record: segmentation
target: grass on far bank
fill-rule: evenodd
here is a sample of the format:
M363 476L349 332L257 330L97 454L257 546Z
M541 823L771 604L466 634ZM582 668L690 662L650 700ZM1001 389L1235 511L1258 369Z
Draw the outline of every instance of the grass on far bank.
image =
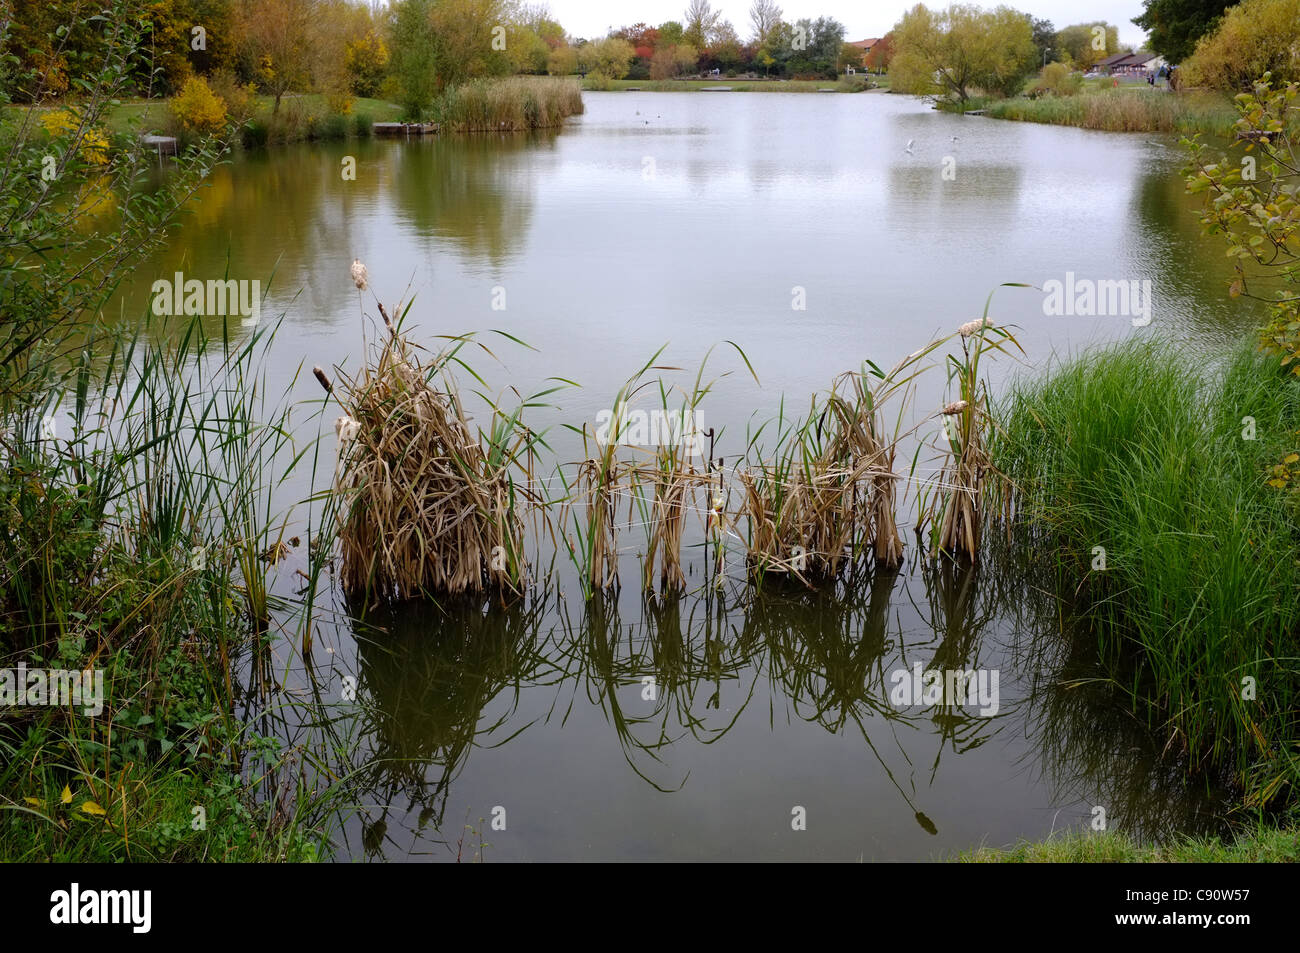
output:
M583 80L583 89L591 91L616 91L689 92L727 87L734 92L816 92L826 89L842 92L866 91L866 84L859 81L867 80L877 88L887 87L889 77L859 74L851 78L816 80L759 80L719 77L708 80L628 80L608 80L590 76Z
M1200 133L1229 138L1239 117L1230 98L1221 94L1202 91L1177 92L1141 87L1128 86L1081 92L1072 96L1043 95L1037 98L1019 97L1004 99L973 97L963 107L958 102L940 101L940 110L961 113L983 108L987 117L1117 132L1154 132L1188 134Z
M1165 845L1138 844L1121 832L1088 833L1074 832L1060 834L1041 841L1022 841L1008 848L983 847L955 855L951 861L965 863L1263 863L1300 861L1300 831L1262 828L1256 832L1242 835L1227 844L1217 837L1182 838Z

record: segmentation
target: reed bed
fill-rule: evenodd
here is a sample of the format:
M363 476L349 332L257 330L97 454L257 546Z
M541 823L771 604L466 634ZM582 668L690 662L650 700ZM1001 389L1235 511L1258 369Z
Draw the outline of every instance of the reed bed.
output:
M519 412L508 415L493 406L493 425L487 434L475 432L448 367L467 340L458 338L447 350L425 358L383 314L388 331L356 379L343 376L333 392L346 412L339 420L340 455L335 488L346 500L338 533L342 558L341 583L348 594L367 593L402 599L431 594L475 594L490 590L520 592L524 588L526 569L522 505L530 498L536 436L520 423Z
M1203 768L1221 767L1235 772L1248 804L1265 805L1300 781L1300 763L1293 752L1300 733L1300 685L1294 660L1300 621L1300 564L1297 559L1300 496L1267 485L1268 467L1285 453L1294 452L1300 420L1300 383L1281 374L1277 361L1245 349L1223 367L1206 369L1197 359L1141 342L1099 352L1061 366L1044 379L1017 385L998 411L1003 425L992 447L993 460L1015 483L1008 511L1054 563L1057 599L1063 611L1078 615L1097 643L1114 683L1132 696L1134 708L1167 735L1169 748Z
M531 129L559 127L570 116L583 114L584 109L579 82L574 78L520 77L501 79L484 79L474 80L448 92L440 102L438 113L440 121L450 130L459 132L524 131Z
M1103 131L1203 133L1228 137L1231 133L1237 116L1230 99L1223 95L1194 91L1182 93L1155 92L1142 88L1128 88L1086 92L1071 96L1044 96L1033 100L1023 97L992 101L987 106L987 114L994 118L1064 125Z
M781 412L752 433L730 469L713 457L724 433L699 430L698 409L722 376L706 381L707 353L688 389L665 382L661 347L615 394L606 424L565 426L582 439L582 459L557 468L555 481L535 480L538 436L492 404L493 432L486 440L472 430L450 370L467 339L455 339L452 350L427 357L392 326L381 306L388 331L357 378L344 378L334 392L346 413L337 421L341 449L336 471L343 586L348 593L398 598L508 590L518 595L526 587L524 524L535 515L576 568L585 599L620 586L620 524L646 528L640 579L644 591L678 592L687 585L686 546L694 539L716 558L708 577L720 585L733 541L743 549L748 578L759 583L770 574L786 575L811 586L861 564L895 569L903 563L899 483L916 477L898 471L899 448L925 424L908 425L917 378L934 364L928 358L955 338L961 338L961 357L948 356L949 373L962 397L948 408L959 419L945 449L950 458L938 485L920 494L922 518L933 518L935 550L978 557L988 457L982 442L989 415L980 369L980 355L1016 344L1012 335L983 318L906 356L887 372L871 361L834 379L827 393L812 397L807 414L793 421ZM634 432L634 403L657 391L659 420L676 420L677 430L646 441ZM550 498L535 489L551 482L562 488ZM356 262L354 278L362 288L365 268ZM757 381L744 351L732 344Z

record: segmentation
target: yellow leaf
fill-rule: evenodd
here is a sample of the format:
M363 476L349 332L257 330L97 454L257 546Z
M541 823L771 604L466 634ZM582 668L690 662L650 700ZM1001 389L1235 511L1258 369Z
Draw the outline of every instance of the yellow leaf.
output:
M24 797L24 801L29 804L33 806L38 808L43 806L43 802L39 799L31 797Z
M62 804L69 804L72 800L72 794L69 786L65 785L60 798Z
M1283 463L1288 465L1300 461L1300 454L1296 453L1291 453L1284 458Z
M88 800L82 804L80 808L83 813L91 815L102 816L106 814L105 810L95 802Z

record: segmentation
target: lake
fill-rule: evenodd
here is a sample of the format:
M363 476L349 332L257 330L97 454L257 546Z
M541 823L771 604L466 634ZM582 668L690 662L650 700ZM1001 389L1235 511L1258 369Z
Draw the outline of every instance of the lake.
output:
M305 365L355 369L377 318L372 291L393 312L413 301L405 327L413 340L480 331L493 350L474 363L493 393L534 394L556 376L574 381L531 415L564 464L578 459L579 442L559 424L592 425L625 380L663 346L664 376L687 384L709 349L730 340L743 349L757 379L726 344L710 354L710 376L723 375L702 408L703 426L720 429L717 454L735 459L747 429L781 409L804 412L810 395L869 358L884 367L979 314L1001 282L1150 281L1149 324L1126 315L1046 315L1041 290L999 288L989 314L1013 329L1028 358L989 366L992 387L1090 345L1134 335L1166 336L1211 357L1247 334L1259 316L1226 296L1228 265L1217 242L1203 237L1179 177L1183 154L1171 138L1094 132L940 114L915 99L888 95L585 93L586 114L549 133L308 144L243 155L219 169L165 252L140 269L120 304L130 314L148 306L150 282L160 277L260 279L269 290L261 321L282 315L269 382L305 400L321 396ZM338 743L319 742L358 808L340 815L339 859L638 860L914 860L1083 826L1104 810L1108 825L1153 838L1214 826L1216 794L1184 788L1155 741L1102 687L1070 687L1089 675L1014 551L995 553L976 570L930 565L906 530L907 565L811 593L774 585L750 592L736 563L724 588L705 587L697 556L687 595L645 599L637 589L639 529L624 530L623 590L585 605L562 558L549 585L510 609L420 603L352 625L340 597L311 649L315 686L339 707ZM977 670L994 678L984 711L897 701L920 670ZM276 646L286 697L298 698L313 684L292 645ZM942 370L921 380L914 413L924 421L944 399ZM367 264L372 290L360 295L347 276L353 257ZM300 562L278 568L283 589ZM290 718L289 737L311 730ZM507 330L530 347L487 333Z

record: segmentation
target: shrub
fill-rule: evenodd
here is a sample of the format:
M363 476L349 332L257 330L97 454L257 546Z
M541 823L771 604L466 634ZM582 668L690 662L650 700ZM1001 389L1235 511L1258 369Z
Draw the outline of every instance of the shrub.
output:
M316 138L331 140L347 138L349 126L349 117L339 113L330 113L316 121L313 130Z
M76 136L82 124L82 118L70 109L59 109L46 112L41 117L41 125L50 136L57 139L63 139ZM78 148L81 156L86 162L96 165L105 165L108 160L109 140L103 132L91 126L81 130Z
M200 133L213 133L223 128L227 121L226 103L216 95L206 81L202 77L192 76L186 82L180 94L171 101L171 110L184 130Z
M384 81L390 58L389 51L383 39L378 33L371 31L361 38L348 42L345 52L345 64L352 93L361 97L373 97L378 94Z
M1300 80L1300 0L1246 0L1238 5L1229 8L1217 30L1199 41L1194 54L1181 66L1182 82L1191 86L1207 86L1227 91L1248 90L1253 82L1265 73L1271 73L1274 80L1282 82Z
M242 126L254 117L256 106L255 93L257 88L251 84L241 84L235 74L229 70L217 70L209 77L208 82L213 93L225 104L227 118L233 125Z
M1072 96L1078 93L1082 87L1082 76L1074 71L1066 64L1058 62L1047 64L1041 72L1038 81L1034 85L1032 92L1039 94L1047 92L1060 96Z
M269 139L269 129L266 123L258 120L253 120L244 125L241 140L243 145L247 148L265 147Z

